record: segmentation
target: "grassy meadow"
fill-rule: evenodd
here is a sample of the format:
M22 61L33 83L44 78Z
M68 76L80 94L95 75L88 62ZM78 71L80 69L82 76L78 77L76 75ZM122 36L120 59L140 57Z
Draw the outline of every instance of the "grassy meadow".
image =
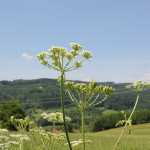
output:
M126 131L122 138L120 142L120 145L118 145L117 150L150 150L150 124L140 124L142 125L137 125L133 126L133 132L130 136L128 133L128 128L126 128ZM92 142L91 144L87 144L86 147L87 150L112 150L114 145L118 138L122 130L122 128L118 128L116 129L112 129L104 131L93 133L86 133L86 139L90 139ZM81 137L81 135L79 134L71 134L71 136L73 139L77 139Z
M150 150L150 123L146 123L148 124L142 124L133 126L133 132L130 136L128 133L128 129L127 127L125 133L123 136L116 150ZM118 138L122 130L122 126L121 128L112 129L104 131L92 133L86 133L86 140L90 140L93 142L91 143L87 143L86 146L86 150L112 150L114 145ZM24 148L26 150L40 150L38 147L38 145L30 135L31 140L26 142L25 141ZM51 143L51 149L54 150L69 150L68 146L63 145L68 141L64 141L62 142L58 143L60 144ZM71 141L73 141L81 139L82 136L81 133L69 133ZM75 150L80 150L82 149L82 145L78 145L78 146L72 148ZM37 140L41 138L40 137L36 136ZM48 148L44 150L51 150Z

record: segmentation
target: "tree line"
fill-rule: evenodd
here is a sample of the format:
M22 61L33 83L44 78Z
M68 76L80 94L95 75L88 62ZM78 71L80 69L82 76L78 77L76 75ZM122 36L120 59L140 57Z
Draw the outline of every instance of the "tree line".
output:
M127 119L128 118L131 112L129 111L125 111L124 114L120 112L114 114L104 115L101 116L92 123L91 127L91 131L96 132L104 130L107 130L113 128L120 127L121 125L116 126L117 123L122 120L125 120L125 114ZM147 123L149 123L150 121L150 110L146 109L142 109L144 110L139 110L135 111L131 120L132 120L132 125Z
M0 104L5 101L12 99L16 99L20 101L19 102L24 104L25 108L25 109L36 108L44 109L44 110L52 108L56 108L61 106L60 99L59 88L60 88L58 83L56 79L49 79L43 78L45 79L25 80L4 81L0 81ZM136 93L125 88L129 83L124 83L104 82L99 82L100 85L106 85L111 86L116 89L115 90L115 91L109 99L103 103L97 106L98 107L105 107L106 109L121 110L127 110L133 107L136 95ZM149 100L150 94L150 90L148 90L141 93L141 94L139 103L137 107L137 109L150 109L150 98ZM65 101L65 106L70 107L74 106L67 94L68 93L64 93L65 97L64 103ZM74 81L80 83L83 81ZM87 82L83 82L87 84L89 83Z

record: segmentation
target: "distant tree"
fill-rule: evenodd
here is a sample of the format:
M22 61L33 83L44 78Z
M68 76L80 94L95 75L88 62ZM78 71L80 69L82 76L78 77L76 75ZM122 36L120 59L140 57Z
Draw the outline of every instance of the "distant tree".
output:
M16 100L10 100L5 102L1 105L0 106L0 128L6 128L11 130L15 130L15 127L11 124L10 119L11 116L15 116L14 117L19 119L24 118L25 118L26 114L24 110L23 109L24 106L22 104L18 104L20 103Z
M101 116L92 123L91 127L91 131L94 132L105 130L113 128L116 128L116 125L120 120L124 120L125 119L123 114L120 112L119 112L115 114L103 115ZM142 110L139 110L135 111L131 120L132 120L132 125L140 124L145 123L149 123L150 121L150 110L146 109ZM125 111L126 117L128 118L131 112L132 111ZM118 127L122 126L120 125L118 126L117 127Z

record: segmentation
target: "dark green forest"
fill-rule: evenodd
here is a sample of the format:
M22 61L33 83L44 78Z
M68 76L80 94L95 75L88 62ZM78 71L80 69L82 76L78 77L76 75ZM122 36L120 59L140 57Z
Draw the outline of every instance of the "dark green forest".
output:
M20 103L24 104L24 106L26 110L30 108L39 108L44 110L52 108L59 108L61 104L60 99L59 84L56 79L52 79L42 78L44 79L24 80L4 81L0 81L0 104L8 100L15 99L17 99ZM98 106L96 107L104 107L107 109L111 109L119 111L120 110L128 110L133 107L136 97L136 92L130 90L125 88L125 86L131 83L124 83L104 82L100 82L97 84L102 85L106 85L111 86L115 88L115 92L105 102ZM141 93L139 102L137 108L138 109L150 109L150 90L148 90ZM65 106L66 108L71 107L75 106L74 105L71 101L66 93L65 94ZM73 81L76 82L80 82L81 84L81 81ZM87 84L89 83L87 82L83 82Z

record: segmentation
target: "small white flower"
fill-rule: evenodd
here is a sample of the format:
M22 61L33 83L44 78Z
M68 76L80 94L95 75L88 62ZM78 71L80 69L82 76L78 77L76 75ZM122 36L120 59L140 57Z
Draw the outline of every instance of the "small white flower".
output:
M16 135L14 134L10 134L10 137L21 137L23 135L21 134L16 134Z
M71 120L71 118L69 117L65 117L66 121L70 122Z
M42 117L47 116L47 113L45 112L42 114L41 115Z
M3 132L8 132L8 130L6 129L0 129L0 133Z
M2 143L4 144L0 144L0 146L2 149L3 150L8 150L9 146L9 144L7 143Z
M9 137L5 136L0 136L0 141L8 141L9 139Z
M22 137L29 137L27 135L19 134L14 135L16 134L10 134L11 137L19 138Z
M28 137L21 137L20 140L21 142L25 141L29 141L31 139Z
M19 142L14 141L10 141L7 143L13 146L18 145L21 143Z
M82 141L84 140L80 139L77 141L73 141L71 142L72 146L76 146L84 142ZM89 140L85 140L86 143L91 143L93 141ZM67 145L69 143L64 144Z

